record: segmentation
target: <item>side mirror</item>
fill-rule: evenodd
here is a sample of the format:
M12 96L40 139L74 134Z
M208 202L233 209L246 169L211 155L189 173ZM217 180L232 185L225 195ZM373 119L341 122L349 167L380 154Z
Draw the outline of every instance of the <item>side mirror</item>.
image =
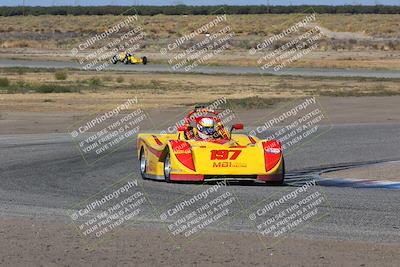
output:
M229 133L230 138L231 140L232 134L232 130L241 130L245 127L244 126L242 123L238 123L233 125L232 126Z
M183 126L178 126L178 130L177 128L178 132L183 131L187 131L188 129L189 128L185 125L181 125Z
M234 124L232 127L232 129L239 130L240 130L244 129L244 125L241 123L236 123L238 124Z

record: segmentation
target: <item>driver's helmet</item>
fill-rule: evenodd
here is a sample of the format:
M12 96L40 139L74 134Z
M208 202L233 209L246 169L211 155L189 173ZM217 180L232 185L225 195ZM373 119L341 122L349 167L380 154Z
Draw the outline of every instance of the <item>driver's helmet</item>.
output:
M198 136L202 139L208 139L212 137L214 135L215 131L214 125L214 121L212 118L208 117L205 117L197 119L197 124Z

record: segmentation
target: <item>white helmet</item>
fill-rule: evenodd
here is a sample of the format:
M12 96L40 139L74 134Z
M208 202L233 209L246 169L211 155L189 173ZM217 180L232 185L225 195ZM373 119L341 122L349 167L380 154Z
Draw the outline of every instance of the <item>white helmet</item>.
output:
M212 138L215 132L214 124L214 120L213 119L208 117L203 117L205 118L200 118L197 120L197 124L198 134L201 139L207 139Z

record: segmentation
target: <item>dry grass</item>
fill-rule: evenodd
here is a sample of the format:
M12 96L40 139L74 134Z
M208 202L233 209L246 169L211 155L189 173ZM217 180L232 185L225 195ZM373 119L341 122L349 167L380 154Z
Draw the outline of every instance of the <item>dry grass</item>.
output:
M60 81L54 77L54 73L46 71L26 72L22 75L2 69L1 78L8 77L9 85L27 84L41 86L48 88L53 85L59 88L78 88L80 93L71 92L66 94L42 93L32 92L9 94L0 94L0 110L29 111L61 111L89 111L101 105L103 108L112 107L130 97L137 96L140 100L140 106L148 108L157 108L192 105L209 102L221 97L232 99L239 107L248 108L258 108L268 106L277 101L312 95L347 96L363 96L400 95L399 80L360 78L343 78L339 80L335 78L315 78L283 76L230 75L166 74L109 73L69 71L68 80ZM89 82L95 79L101 81L93 91L94 84ZM123 76L125 80L118 82L117 78Z
M0 31L3 35L0 46L8 48L19 47L48 47L69 48L73 45L92 36L97 33L101 33L127 18L122 16L56 16L46 15L44 16L34 16L0 17ZM362 14L358 15L338 14L319 14L315 23L336 32L350 32L373 37L400 38L400 15ZM228 24L236 34L234 48L239 49L247 49L272 34L278 33L305 17L305 14L258 14L256 15L228 15ZM142 26L147 34L146 48L151 50L158 48L170 39L174 39L191 32L215 18L207 15L196 16L192 15L184 16L174 16L158 15L156 16L140 16L138 24ZM126 32L133 27L126 27L120 31ZM400 49L397 45L390 49Z
M385 69L400 70L400 15L364 14L355 15L345 14L321 14L316 17L316 24L336 34L334 38L327 38L323 39L316 50L290 65L292 67L351 68ZM110 27L126 19L124 16L56 16L47 15L39 16L0 17L0 56L8 58L31 58L43 60L72 60L70 50L94 35L105 31ZM256 66L259 54L252 56L248 54L248 49L255 46L267 37L280 32L306 16L305 14L260 14L256 15L228 15L228 21L223 25L229 25L235 34L229 49L204 63L210 65L227 65ZM146 33L146 37L141 43L139 54L148 56L150 64L167 62L167 58L159 53L160 48L182 36L191 32L213 19L213 16L174 16L159 15L155 16L139 16L139 20L136 25L141 25ZM119 34L98 42L93 48L100 48L123 33L133 28L133 23L131 27L122 28Z
M21 32L34 32L43 34L54 33L99 33L104 31L111 26L116 24L127 17L110 15L102 16L56 16L46 15L44 16L32 16L0 17L0 32L4 33ZM346 32L363 33L370 36L379 37L400 37L400 24L399 19L400 15L370 14L359 14L355 15L345 14L317 14L317 22L322 26L328 28L333 31L342 32ZM279 32L292 23L304 17L304 14L256 14L254 15L228 15L228 23L236 33L240 36L258 35L263 36ZM150 33L150 37L164 37L168 38L181 36L182 34L189 33L213 19L215 17L203 15L196 16L192 15L182 16L175 16L158 15L154 16L139 16L139 24L145 28L145 31Z
M317 49L293 63L291 67L351 68L364 68L400 70L400 15L366 14L353 15L347 14L318 14L316 18L316 24L334 33L335 38L323 38L319 44ZM44 16L30 16L0 17L0 57L13 58L33 58L43 60L72 60L70 50L89 38L104 31L127 18L122 16L56 16L46 15ZM223 25L229 25L235 34L231 42L231 46L227 51L212 58L204 63L210 65L227 65L256 66L259 55L250 56L247 50L273 34L278 33L305 17L305 14L258 14L256 15L227 15L228 22ZM148 56L150 64L167 62L167 58L159 53L160 48L182 36L191 32L213 19L213 16L174 16L159 15L155 16L139 16L139 20L136 25L141 25L147 35L141 43L139 54ZM100 48L123 33L132 29L134 25L124 28L116 35L97 42L92 48Z

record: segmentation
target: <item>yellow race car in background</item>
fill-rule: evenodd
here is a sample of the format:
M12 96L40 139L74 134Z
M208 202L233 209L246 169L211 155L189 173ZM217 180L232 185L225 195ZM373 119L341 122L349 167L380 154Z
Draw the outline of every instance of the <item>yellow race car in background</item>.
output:
M141 57L136 57L132 54L126 52L122 52L118 54L113 56L113 57L111 60L112 63L115 64L118 62L122 62L125 64L141 64L146 65L147 63L147 57L145 56Z
M163 180L167 182L178 181L196 181L201 182L213 180L255 181L266 182L273 184L283 184L285 171L284 160L280 142L276 140L261 140L255 137L244 134L233 134L232 130L243 130L243 124L234 124L229 131L225 129L217 112L203 108L199 108L189 113L185 119L186 123L178 128L176 133L170 134L164 134L142 133L138 135L137 144L138 156L140 163L140 171L143 179L152 179ZM201 139L195 136L196 122L204 117L211 118L215 121L217 135L209 139Z

